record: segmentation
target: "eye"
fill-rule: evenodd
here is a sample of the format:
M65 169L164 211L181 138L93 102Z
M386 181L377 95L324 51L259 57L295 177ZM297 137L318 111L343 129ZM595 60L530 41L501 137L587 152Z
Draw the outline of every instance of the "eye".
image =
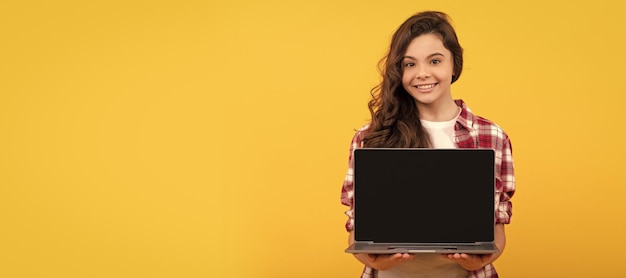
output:
M441 63L441 60L437 59L433 59L432 61L431 59L431 64L437 64Z
M415 66L415 63L411 62L404 62L403 65L405 68L411 67Z

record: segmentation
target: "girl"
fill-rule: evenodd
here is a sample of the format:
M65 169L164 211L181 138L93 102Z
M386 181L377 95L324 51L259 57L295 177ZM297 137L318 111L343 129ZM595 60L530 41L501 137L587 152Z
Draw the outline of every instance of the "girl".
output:
M371 254L355 254L356 258L365 265L362 277L499 277L492 264L501 254L505 246L505 236L504 225L510 222L512 205L510 200L515 190L511 143L504 131L493 122L473 114L463 101L452 99L451 86L460 76L463 64L462 48L446 13L429 11L419 13L406 20L393 35L388 54L381 63L382 82L372 90L372 98L369 102L371 122L358 130L353 138L350 150L349 168L343 185L341 199L343 204L351 208L345 213L349 218L345 227L349 233L349 245L353 242L354 215L353 204L353 165L352 151L358 147L403 148L490 148L496 151L495 243L500 251L494 254L484 255L454 254L439 255L433 254L416 255L410 254L377 255Z

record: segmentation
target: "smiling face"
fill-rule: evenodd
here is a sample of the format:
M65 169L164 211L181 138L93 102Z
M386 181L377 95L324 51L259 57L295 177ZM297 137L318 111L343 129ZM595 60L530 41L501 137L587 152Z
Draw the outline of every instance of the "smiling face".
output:
M451 95L450 86L452 81L453 69L453 57L451 53L444 45L440 36L433 33L427 33L414 38L410 43L402 60L402 83L404 88L416 101L418 107L430 108L443 107L454 101Z

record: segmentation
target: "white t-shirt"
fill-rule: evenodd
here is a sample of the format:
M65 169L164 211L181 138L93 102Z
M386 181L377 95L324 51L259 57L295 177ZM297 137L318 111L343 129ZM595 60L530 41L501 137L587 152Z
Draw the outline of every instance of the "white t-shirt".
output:
M456 116L454 119L447 121L441 122L437 122L422 120L420 120L424 128L429 134L431 140L433 144L433 148L456 148L454 128L456 121Z

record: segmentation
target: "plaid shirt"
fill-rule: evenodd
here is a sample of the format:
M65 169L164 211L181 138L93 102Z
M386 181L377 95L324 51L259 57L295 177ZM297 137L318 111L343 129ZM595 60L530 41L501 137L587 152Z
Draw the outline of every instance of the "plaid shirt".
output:
M462 100L454 100L462 109L456 121L455 128L455 141L458 148L487 148L495 150L495 162L496 166L495 173L496 182L495 207L495 224L506 224L510 223L512 212L511 198L515 191L515 182L513 166L511 141L500 127L486 119L473 114ZM353 156L353 150L363 146L363 137L368 125L366 125L357 131L351 142L349 161L349 166L342 189L341 198L342 204L351 207L345 213L349 217L345 225L347 231L352 231L354 227L354 212L353 208L354 202L353 195L354 191L353 174L354 167ZM496 278L498 274L491 263L481 269L468 272L469 278ZM361 278L371 278L376 276L376 271L366 266L362 274Z

